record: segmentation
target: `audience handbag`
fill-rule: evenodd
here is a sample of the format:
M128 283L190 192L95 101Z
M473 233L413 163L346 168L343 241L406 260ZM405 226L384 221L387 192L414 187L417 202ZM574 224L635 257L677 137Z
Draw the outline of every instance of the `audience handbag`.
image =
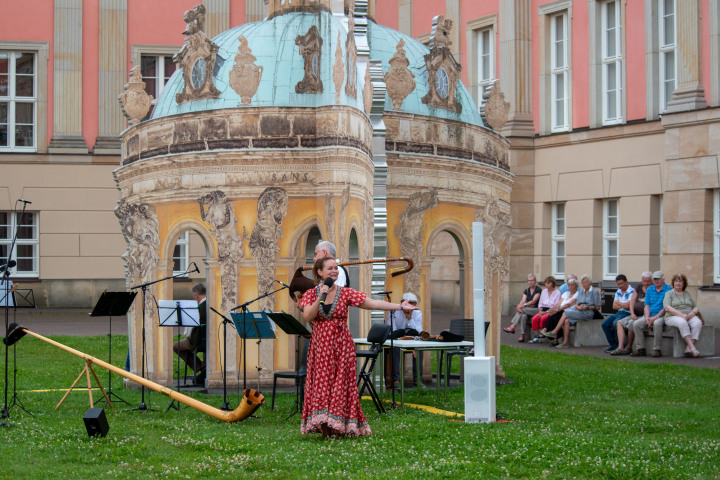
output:
M697 314L696 316L701 320L702 324L705 324L705 322L703 317L700 311L698 310Z
M635 315L639 317L644 315L644 301L636 300L636 301L634 305L634 311Z

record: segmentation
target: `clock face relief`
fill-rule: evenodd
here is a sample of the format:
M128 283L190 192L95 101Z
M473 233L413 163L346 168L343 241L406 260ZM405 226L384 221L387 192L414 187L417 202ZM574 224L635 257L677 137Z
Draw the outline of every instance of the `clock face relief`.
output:
M446 71L442 66L436 71L435 86L437 94L443 98L447 98L449 91L449 79L448 75Z
M191 80L193 88L197 90L201 88L205 82L206 65L204 58L200 58L192 65L191 76Z

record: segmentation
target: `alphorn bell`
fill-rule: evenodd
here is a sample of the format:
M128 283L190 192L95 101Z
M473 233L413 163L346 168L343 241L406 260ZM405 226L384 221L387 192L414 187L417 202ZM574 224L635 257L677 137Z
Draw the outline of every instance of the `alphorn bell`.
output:
M235 410L225 411L211 406L171 389L119 368L115 366L26 329L27 328L14 323L9 326L7 335L3 342L9 346L15 343L27 334L53 345L131 380L188 406L194 408L225 422L230 423L244 420L255 412L265 401L264 396L255 390L251 389L244 390L243 400Z

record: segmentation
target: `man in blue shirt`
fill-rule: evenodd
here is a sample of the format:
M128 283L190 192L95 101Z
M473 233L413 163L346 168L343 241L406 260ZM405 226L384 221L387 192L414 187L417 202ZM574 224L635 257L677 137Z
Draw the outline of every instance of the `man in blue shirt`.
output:
M636 349L630 356L646 356L646 351L644 341L644 331L652 329L654 334L654 343L652 357L661 357L661 343L664 324L664 318L665 310L663 304L665 294L673 288L664 282L664 275L662 271L655 271L653 274L653 282L654 286L647 289L645 300L644 316L637 319L633 324L633 329L635 333L635 343Z
M561 295L567 292L569 289L567 281L559 287L559 291ZM575 274L568 274L567 279L568 280L572 279L576 280L576 284L578 284L577 279L577 275Z
M609 347L604 351L607 353L613 352L619 348L624 348L624 345L618 345L617 329L617 321L630 315L629 304L635 290L628 284L627 277L623 274L619 274L616 278L618 289L615 294L613 302L613 308L618 312L609 316L603 321L601 326L609 343Z

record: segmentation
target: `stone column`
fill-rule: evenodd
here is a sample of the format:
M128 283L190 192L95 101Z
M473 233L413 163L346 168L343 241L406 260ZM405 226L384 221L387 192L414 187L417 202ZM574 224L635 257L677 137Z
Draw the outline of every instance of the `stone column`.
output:
M454 23L454 27L451 32L451 40L453 43L451 46L452 52L456 60L461 64L463 59L461 48L461 33L465 30L464 25L462 22L461 5L462 4L461 0L446 0L446 18L452 19Z
M710 31L710 64L715 66L720 65L720 0L710 0L710 13L709 17ZM711 106L720 106L720 71L716 68L711 69Z
M123 87L127 77L127 0L100 0L99 7L99 42L98 63L99 67L98 78L99 85L98 94L98 135L92 152L97 155L121 155L121 149L119 135L125 128L127 124L117 100L118 95L123 91Z
M701 109L705 108L707 103L702 82L702 53L701 24L701 0L684 0L677 3L677 15L676 19L677 29L677 85L673 94L673 98L668 104L668 112L678 112Z
M399 0L399 6L398 4L399 14L399 21L398 30L403 33L414 38L413 35L413 0Z
M49 154L88 154L88 148L82 135L82 0L56 0L54 4L54 53L53 134L48 150Z
M534 128L532 112L532 15L531 0L500 1L499 18L500 23L499 30L500 79L502 91L511 105L508 121L502 131L505 136L521 136L530 137L534 135Z
M230 28L230 11L229 0L203 0L203 4L206 8L206 15L205 32L209 38L214 38L214 37Z

